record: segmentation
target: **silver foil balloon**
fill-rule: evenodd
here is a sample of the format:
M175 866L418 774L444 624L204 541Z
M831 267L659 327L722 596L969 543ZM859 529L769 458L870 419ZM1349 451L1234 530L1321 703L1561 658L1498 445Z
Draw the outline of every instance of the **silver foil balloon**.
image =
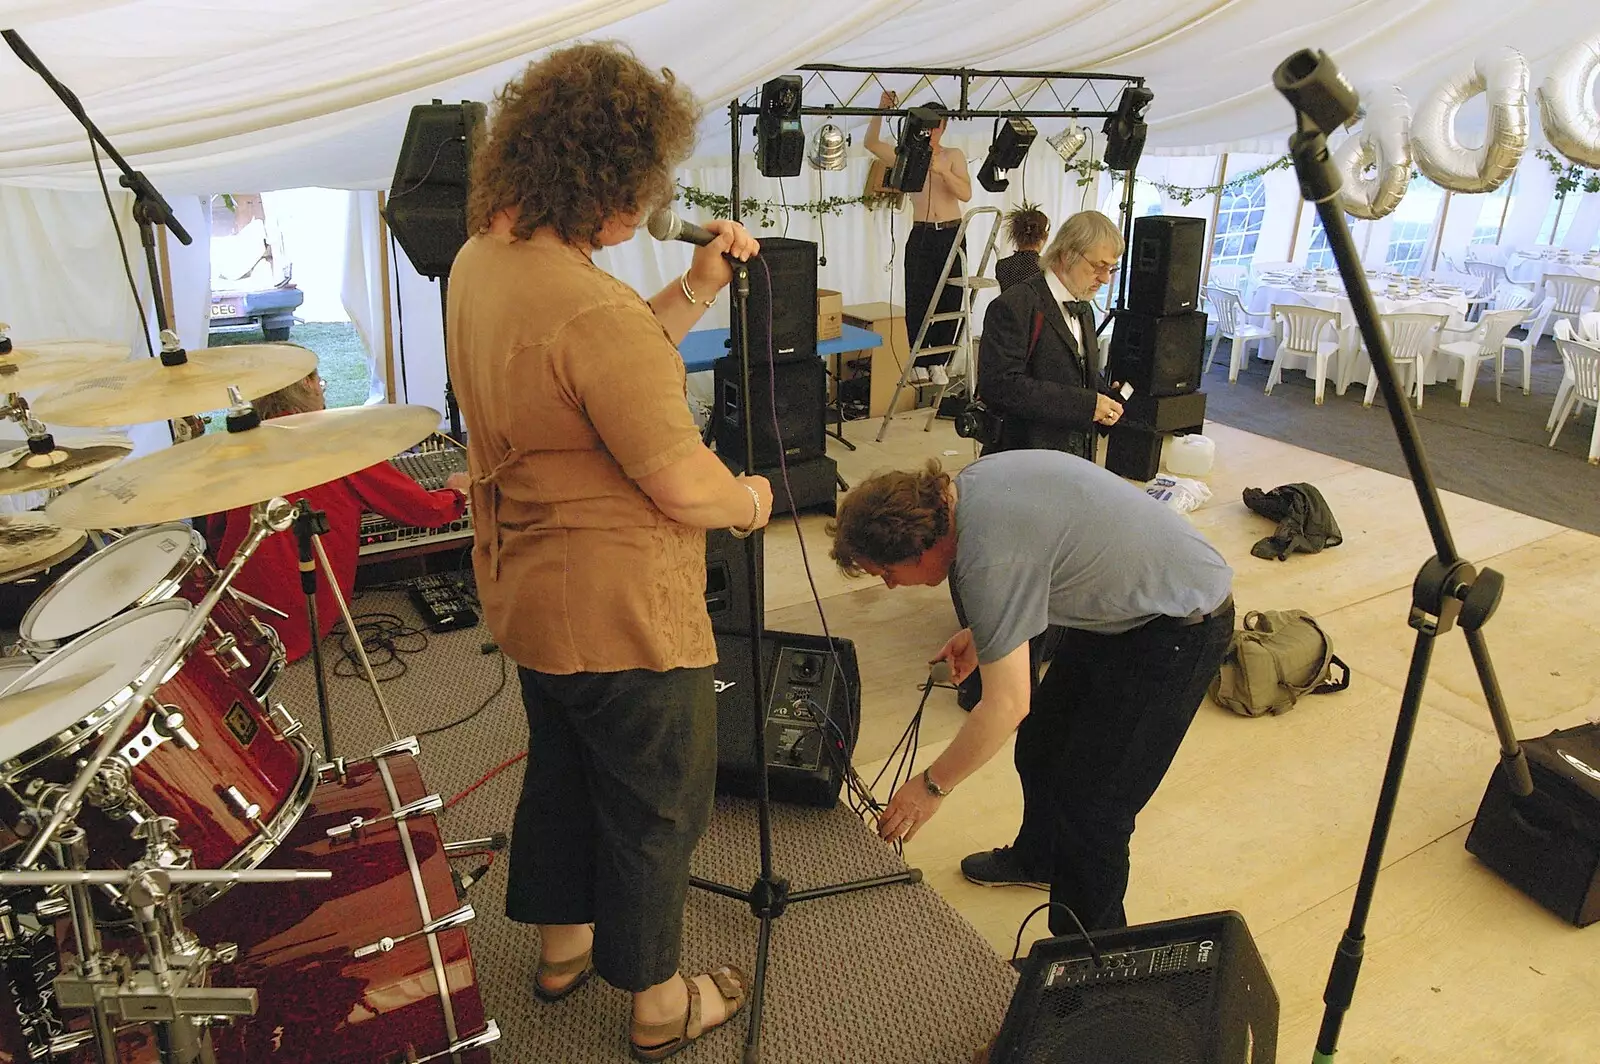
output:
M1529 134L1528 67L1522 55L1512 48L1502 48L1475 61L1473 66L1434 91L1419 107L1412 125L1412 148L1418 170L1439 186L1459 193L1489 193L1511 178L1526 148ZM1463 103L1479 93L1487 93L1488 114L1483 147L1475 149L1463 147L1454 128Z
M819 127L813 138L809 161L813 168L822 171L843 171L846 167L846 137L838 127L830 123Z
M1544 135L1550 146L1576 164L1600 169L1600 108L1596 107L1591 89L1600 70L1600 34L1576 45L1560 57L1537 92Z
M1373 220L1385 217L1397 208L1408 188L1412 160L1410 143L1411 113L1408 101L1398 86L1389 86L1371 96L1361 130L1343 141L1334 154L1334 163L1344 181L1337 197L1345 212L1360 219ZM1374 176L1366 178L1365 173L1369 166L1375 170Z
M1064 163L1071 163L1073 159L1083 147L1086 142L1088 134L1085 128L1075 122L1048 139L1048 143L1060 156Z

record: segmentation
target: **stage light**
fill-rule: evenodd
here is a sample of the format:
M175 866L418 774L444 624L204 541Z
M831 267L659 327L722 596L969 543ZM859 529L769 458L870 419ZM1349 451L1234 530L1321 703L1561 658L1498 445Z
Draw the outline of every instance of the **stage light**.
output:
M937 109L930 107L910 108L903 122L896 148L896 159L885 182L885 186L898 192L911 193L921 191L924 187L932 155L931 134L945 121L945 116Z
M1004 192L1009 186L1009 180L1001 175L1021 165L1037 135L1036 129L1026 117L1016 116L1001 121L978 175L979 183L989 192Z
M1107 139L1104 160L1110 170L1127 171L1135 168L1142 153L1147 134L1147 126L1143 116L1153 100L1153 91L1143 86L1130 84L1121 94L1116 112L1106 120L1103 131Z
M762 175L772 177L797 176L802 169L805 147L805 138L800 119L802 95L802 79L797 75L783 75L770 80L763 85L756 129L758 170Z
M1088 133L1084 127L1074 122L1065 129L1049 138L1047 142L1058 154L1065 164L1070 164L1087 141Z
M843 171L846 167L846 148L848 141L844 133L835 125L828 123L820 127L813 136L811 149L808 160L813 168L820 171Z

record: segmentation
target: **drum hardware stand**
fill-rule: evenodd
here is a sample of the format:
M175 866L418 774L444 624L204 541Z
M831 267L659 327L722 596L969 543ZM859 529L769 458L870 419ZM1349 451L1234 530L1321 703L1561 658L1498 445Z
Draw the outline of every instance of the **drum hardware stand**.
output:
M357 655L372 689L392 742L398 742L402 739L364 647L364 642L360 639L346 599L334 576L332 567L319 537L313 537L313 543L317 556L351 638Z
M764 584L757 556L758 532L743 538L750 617L750 675L755 695L751 698L757 794L760 872L751 887L742 889L691 875L689 885L717 895L745 902L759 922L756 956L749 1002L749 1019L743 1057L744 1064L759 1064L766 981L773 922L792 904L900 883L919 883L923 879L920 869L793 892L787 879L775 875L772 851L771 803L767 767L766 715L769 691L764 682L761 645L764 628ZM751 363L748 306L750 292L749 263L729 259L733 274L732 311L740 323L738 356L742 395L751 395ZM742 404L744 438L743 471L751 474L756 468L752 419L753 403ZM730 105L734 160L740 158L741 105L736 98ZM739 221L739 167L735 166L732 181L733 221Z
M270 534L288 528L293 519L293 509L286 501L277 498L253 505L250 530L219 578L190 612L183 625L148 671L116 718L108 725L99 742L44 825L32 840L15 867L21 870L31 869L64 823L81 807L85 793L99 773L102 766L120 744L139 712L198 637L221 597L263 540ZM7 881L0 877L0 886Z
M1482 631L1498 605L1505 579L1496 570L1475 567L1458 554L1417 431L1408 398L1399 388L1391 353L1357 252L1337 198L1342 178L1328 155L1327 136L1356 116L1358 96L1325 53L1302 50L1289 57L1273 72L1274 87L1286 97L1296 112L1297 129L1288 142L1303 196L1315 204L1364 339L1436 551L1420 568L1412 589L1409 623L1416 635L1394 735L1350 919L1335 955L1324 996L1325 1010L1313 1057L1314 1064L1332 1064L1345 1012L1352 1000L1363 958L1366 925L1429 670L1434 640L1458 623L1463 630L1501 747L1501 765L1515 794L1526 797L1534 790L1525 756L1518 743Z

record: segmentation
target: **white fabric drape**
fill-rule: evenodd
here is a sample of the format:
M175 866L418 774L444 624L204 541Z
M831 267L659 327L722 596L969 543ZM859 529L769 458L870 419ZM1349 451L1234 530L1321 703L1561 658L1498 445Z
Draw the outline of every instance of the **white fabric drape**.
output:
M346 241L343 279L340 292L341 303L355 328L365 348L369 372L368 404L384 402L387 394L387 372L383 322L383 272L386 267L386 252L383 246L377 194L372 192L350 193L346 225Z

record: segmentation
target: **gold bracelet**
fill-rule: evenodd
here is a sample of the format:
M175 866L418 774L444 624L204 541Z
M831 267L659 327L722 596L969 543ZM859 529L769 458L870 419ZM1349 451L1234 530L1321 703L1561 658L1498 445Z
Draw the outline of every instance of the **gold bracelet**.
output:
M699 301L690 287L687 282L687 273L680 275L680 286L685 297L691 305L710 307L715 299Z

